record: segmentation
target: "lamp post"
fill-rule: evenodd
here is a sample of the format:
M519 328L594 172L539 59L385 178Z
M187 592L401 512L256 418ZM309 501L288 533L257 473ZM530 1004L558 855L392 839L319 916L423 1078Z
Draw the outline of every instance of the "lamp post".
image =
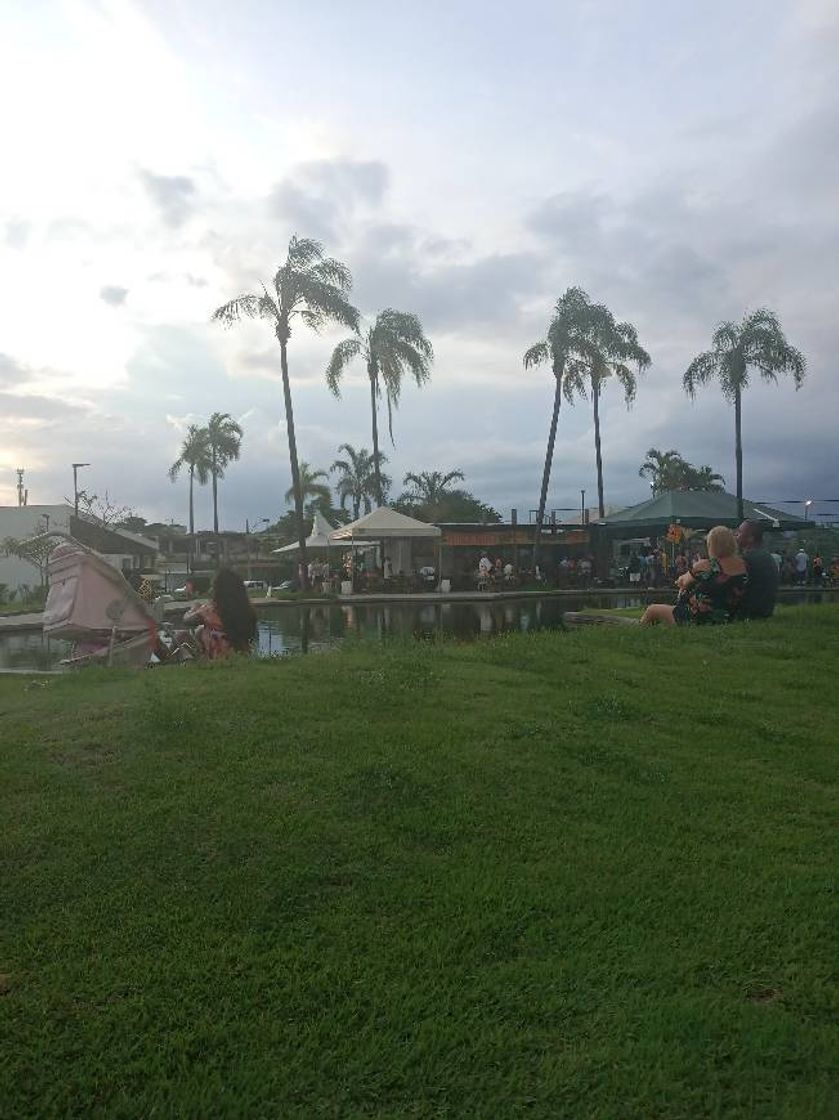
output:
M585 525L585 513L586 509L585 502L585 498L586 490L581 488L581 525Z
M251 552L250 545L251 525L250 520L246 518L245 534L246 536L247 563L247 577L250 581L252 575L251 566ZM264 517L253 520L253 525L265 524L269 524L271 519Z
M90 466L90 463L82 462L75 462L71 464L73 472L74 486L74 508L75 516L78 517L79 511L79 494L77 474L79 469Z
M813 499L809 499L804 501L804 520L807 521L809 520L809 510L813 503Z

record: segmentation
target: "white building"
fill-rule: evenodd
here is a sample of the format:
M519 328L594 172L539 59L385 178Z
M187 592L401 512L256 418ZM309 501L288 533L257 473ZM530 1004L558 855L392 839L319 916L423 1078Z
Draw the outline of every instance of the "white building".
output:
M74 509L66 503L51 505L0 506L0 584L5 584L11 591L17 591L22 587L37 588L40 584L40 575L37 566L27 561L5 554L4 543L8 539L24 540L49 531L70 534L70 522Z
M5 584L9 590L18 591L23 587L36 588L40 585L40 572L35 564L5 554L4 543L7 539L24 540L48 532L62 533L73 537L96 551L113 566L124 573L136 570L150 571L155 568L158 552L158 545L156 540L112 526L103 527L92 518L74 515L73 507L66 503L56 505L0 506L0 584Z

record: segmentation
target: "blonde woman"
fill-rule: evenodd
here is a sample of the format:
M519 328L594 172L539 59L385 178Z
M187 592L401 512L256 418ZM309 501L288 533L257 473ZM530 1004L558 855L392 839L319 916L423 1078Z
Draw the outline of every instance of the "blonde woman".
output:
M642 624L660 623L670 625L726 623L734 617L744 593L748 578L745 562L738 553L736 539L732 529L717 525L708 532L706 539L708 559L695 562L690 571L680 576L676 582L679 592L676 605L654 604L648 606L641 620Z

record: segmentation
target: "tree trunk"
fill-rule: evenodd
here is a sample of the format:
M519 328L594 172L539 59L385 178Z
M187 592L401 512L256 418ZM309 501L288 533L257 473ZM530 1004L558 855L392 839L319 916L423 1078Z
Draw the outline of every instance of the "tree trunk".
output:
M546 454L539 505L537 515L536 531L533 549L533 565L534 571L538 562L540 541L543 524L555 444L556 433L561 403L562 368L558 374L555 370L555 396Z
M367 367L370 380L371 398L372 426L373 458L375 493L377 503L380 508L383 504L381 477L379 459L378 427L377 418L377 396L376 392L377 376L377 369L373 363Z
M220 553L220 547L218 517L217 484L217 456L215 444L212 448L212 485L213 507L214 538L215 542L215 564L216 568L220 567L221 558Z
M189 530L190 538L188 560L188 570L191 572L194 566L194 465L191 464L189 474Z
M599 413L599 387L595 381L592 386L596 464L599 517L602 521L605 516L601 443Z
M293 410L287 359L287 340L280 335L281 366L291 473L299 551L298 565L300 586L302 590L308 590L308 571L305 541L306 541L302 490L300 481Z
M741 392L738 386L735 392L735 446L736 468L736 491L738 520L742 522L744 518L743 483L742 474L742 443L741 420Z

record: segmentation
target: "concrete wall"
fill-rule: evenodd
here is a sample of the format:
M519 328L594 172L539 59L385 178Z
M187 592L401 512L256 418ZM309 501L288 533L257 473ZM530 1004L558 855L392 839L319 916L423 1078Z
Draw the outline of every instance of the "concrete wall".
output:
M69 505L54 505L0 506L0 583L5 584L14 591L25 585L33 589L40 586L38 567L15 557L8 557L3 554L3 543L6 538L26 539L48 530L70 533L70 518L73 512Z

